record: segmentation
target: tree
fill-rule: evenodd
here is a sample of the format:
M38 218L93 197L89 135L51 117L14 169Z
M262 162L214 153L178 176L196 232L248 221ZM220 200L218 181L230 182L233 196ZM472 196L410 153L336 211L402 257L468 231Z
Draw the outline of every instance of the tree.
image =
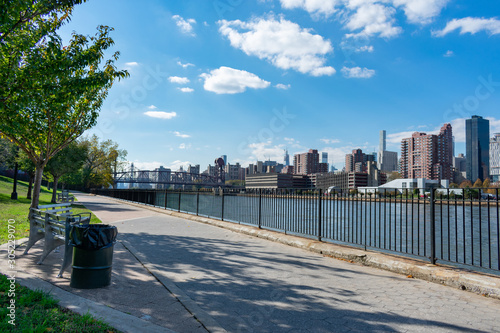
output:
M100 142L98 136L94 135L89 139L87 138L82 140L82 144L86 145L88 150L87 158L84 164L82 172L82 183L85 188L98 187L104 186L105 187L112 185L114 182L114 171L120 168L121 161L123 161L127 154L127 150L122 150L118 148L118 144L111 140L107 140Z
M20 170L22 170L28 174L29 178L29 182L27 194L27 199L32 199L32 193L33 185L35 174L35 166L33 162L27 155L24 151L21 151L18 156L17 161L19 165Z
M469 188L473 186L472 182L470 180L466 180L462 182L459 187L462 188Z
M0 138L0 169L6 169L14 167L15 162L18 148L9 140L7 139Z
M8 2L1 7L6 9L1 18L0 54L3 58L0 67L0 80L2 84L0 90L0 134L7 137L20 147L35 164L36 170L32 202L32 208L38 205L43 169L51 158L81 135L84 131L94 126L100 109L110 87L115 79L120 79L128 76L127 71L117 71L114 64L118 57L118 51L100 68L106 50L114 44L109 35L113 28L100 26L95 37L88 37L74 33L68 46L63 46L61 39L55 31L69 16L73 5L82 1L62 1L32 1ZM43 7L46 15L35 15L34 8L38 5ZM17 17L12 20L8 13ZM31 13L26 17L25 12ZM48 4L45 8L42 4Z
M392 171L394 172L390 172L387 177L387 182L394 181L392 180L400 179L401 177L400 173L396 171Z
M459 188L459 185L455 183L451 183L449 186L449 188Z
M473 187L475 188L479 188L483 187L483 182L478 178L474 184Z
M486 178L482 184L482 187L487 189L488 188L491 186L491 182L489 178Z
M83 165L87 157L87 146L74 142L62 150L57 154L48 162L46 166L45 171L50 174L53 179L53 190L51 203L56 203L56 199L58 183L60 177L64 175L75 171L80 169Z

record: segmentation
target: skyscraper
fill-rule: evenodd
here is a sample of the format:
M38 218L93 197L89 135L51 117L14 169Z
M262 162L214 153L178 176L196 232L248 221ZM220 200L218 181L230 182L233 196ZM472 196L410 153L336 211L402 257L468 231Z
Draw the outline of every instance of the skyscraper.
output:
M424 133L417 132L413 133L412 137L403 139L401 143L401 152L400 171L402 178L424 178L432 180L448 180L453 181L453 158L452 153L453 149L452 128L450 124L444 124L438 135L428 135Z
M495 133L493 138L490 141L490 171L491 181L494 182L499 182L500 180L500 133Z
M478 178L483 181L489 177L489 143L490 139L489 134L489 120L484 119L480 116L475 115L470 119L466 119L466 149L467 169L466 174L468 180L475 182Z
M381 129L379 140L379 150L377 158L377 166L379 170L385 172L389 172L398 171L398 156L397 152L387 151L386 148L386 131Z
M380 132L379 139L379 151L386 151L386 132L385 130L381 130Z
M290 165L289 154L287 149L285 150L284 161L284 166L288 166Z

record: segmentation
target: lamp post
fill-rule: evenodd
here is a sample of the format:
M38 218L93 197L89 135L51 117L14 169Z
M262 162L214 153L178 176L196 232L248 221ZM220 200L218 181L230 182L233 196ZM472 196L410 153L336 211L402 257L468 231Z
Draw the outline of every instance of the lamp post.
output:
M17 200L18 199L17 190L17 180L18 168L18 164L16 161L15 166L14 176L13 187L13 191L11 195L11 199L13 200Z

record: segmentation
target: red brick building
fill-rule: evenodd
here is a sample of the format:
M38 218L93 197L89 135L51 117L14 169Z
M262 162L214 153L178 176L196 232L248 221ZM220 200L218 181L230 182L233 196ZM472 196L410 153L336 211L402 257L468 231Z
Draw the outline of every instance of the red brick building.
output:
M438 135L416 132L409 138L403 139L401 143L401 150L400 171L402 178L424 178L432 180L441 180L446 179L453 183L453 145L452 128L450 124L444 124Z

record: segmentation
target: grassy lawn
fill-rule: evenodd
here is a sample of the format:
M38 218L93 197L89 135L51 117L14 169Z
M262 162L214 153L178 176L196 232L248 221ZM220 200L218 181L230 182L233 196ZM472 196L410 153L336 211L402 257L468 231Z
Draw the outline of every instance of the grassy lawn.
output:
M16 222L15 224L16 230L16 239L24 238L29 236L29 223L28 218L29 208L31 204L31 200L26 199L28 184L25 182L18 182L17 188L18 200L10 200L13 184L13 179L1 176L0 176L0 244L6 243L8 238L8 220L13 218ZM51 204L52 191L42 186L39 203L40 205ZM84 206L74 202L72 211L75 213L90 212ZM92 216L91 223L102 223L93 213Z
M58 306L58 302L49 295L41 291L33 291L16 283L15 288L5 276L0 274L0 318L0 332L97 332L102 333L120 332L105 323L95 319L90 315L80 315ZM10 313L8 307L11 303L11 299L15 300L15 309L14 313L16 327L8 323L11 317L6 316ZM13 291L15 295L9 295Z

